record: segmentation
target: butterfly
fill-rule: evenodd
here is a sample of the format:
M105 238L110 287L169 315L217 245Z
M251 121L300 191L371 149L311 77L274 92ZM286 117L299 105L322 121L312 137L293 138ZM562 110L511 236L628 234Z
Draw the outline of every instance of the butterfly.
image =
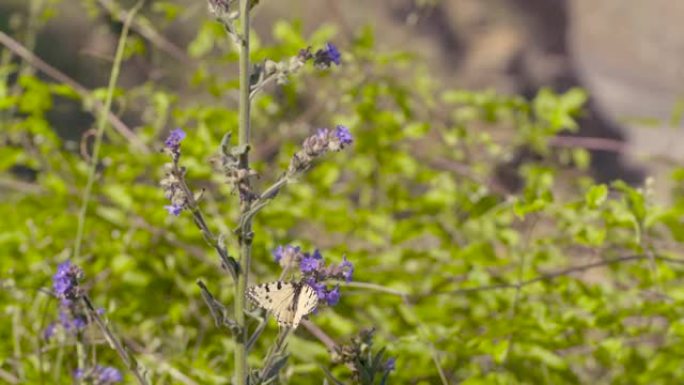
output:
M275 281L250 287L247 292L247 296L258 306L274 314L279 326L284 327L297 328L302 318L313 311L316 307L318 303L318 297L316 292L312 287L305 283L299 282L291 282Z

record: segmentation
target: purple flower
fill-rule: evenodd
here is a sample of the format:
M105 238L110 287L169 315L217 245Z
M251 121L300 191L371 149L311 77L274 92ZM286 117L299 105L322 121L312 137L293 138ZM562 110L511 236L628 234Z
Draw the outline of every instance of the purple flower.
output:
M300 263L300 268L303 274L304 273L309 273L314 271L318 269L319 267L320 261L320 257L316 259L316 255L312 256L306 254L302 259Z
M314 55L314 64L319 67L324 68L329 68L332 64L339 65L341 64L341 55L339 51L336 46L331 43L326 43L325 47L316 51Z
M342 271L342 275L345 281L347 282L351 282L354 270L354 267L352 263L346 259L346 256L343 256L343 261L339 266L339 267Z
M326 289L325 284L318 282L315 281L315 279L311 278L307 280L307 284L315 291L320 301L321 300L326 300Z
M336 46L331 43L327 42L324 50L328 57L331 62L337 65L341 65L341 55L339 51Z
M107 367L98 365L93 368L85 370L79 368L74 374L76 379L84 380L88 380L96 383L99 385L110 385L123 380L123 377L121 373L118 369L111 367Z
M333 306L337 304L339 302L340 298L340 290L339 286L336 286L336 287L326 293L325 298L325 299L329 306Z
M324 258L318 249L315 249L313 253L312 257L318 260L322 260Z
M280 245L275 249L274 249L272 253L274 257L275 262L278 263L280 262L283 256L284 250L283 246L281 245Z
M388 373L389 372L396 370L396 358L392 357L391 357L386 361L385 365L385 369Z
M288 268L296 266L296 262L297 263L301 261L301 255L300 250L302 249L298 246L287 245L283 246L278 246L273 252L275 262L280 264L284 268Z
M57 271L53 276L53 286L54 294L63 302L78 298L80 295L80 290L78 283L82 276L82 270L77 266L72 264L70 260L68 260L58 265Z
M186 133L182 129L178 128L171 131L168 137L165 142L165 147L169 149L174 152L178 151L180 146L180 142L186 137Z
M165 205L164 207L170 215L178 216L181 212L183 209L183 205L173 204L171 205Z
M121 372L115 368L111 367L100 367L99 376L99 382L106 384L111 384L117 382L121 382L123 379Z
M353 137L347 127L342 125L337 125L335 132L335 135L339 141L342 145L343 146L351 144L353 141Z

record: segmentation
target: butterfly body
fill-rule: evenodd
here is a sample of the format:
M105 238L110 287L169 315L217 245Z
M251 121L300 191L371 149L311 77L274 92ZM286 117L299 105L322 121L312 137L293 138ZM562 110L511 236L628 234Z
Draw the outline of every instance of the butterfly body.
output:
M290 282L276 281L253 286L248 289L247 294L251 301L261 308L273 313L278 323L282 327L288 327L295 329L299 324L304 316L312 312L316 307L318 303L318 297L314 289L305 283L299 282Z

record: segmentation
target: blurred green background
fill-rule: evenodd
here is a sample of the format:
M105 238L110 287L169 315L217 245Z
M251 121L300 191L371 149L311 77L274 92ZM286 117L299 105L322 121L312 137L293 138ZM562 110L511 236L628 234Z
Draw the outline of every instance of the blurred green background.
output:
M281 274L270 253L280 243L320 249L331 262L346 256L356 265L355 284L343 287L341 304L310 317L321 330L342 345L365 328L376 327L375 348L398 360L390 384L672 384L684 381L682 337L684 206L681 160L680 39L675 26L664 21L684 16L680 2L504 0L263 1L254 11L253 60L285 60L305 47L334 42L343 53L343 65L325 72L306 67L285 85L271 86L253 101L253 160L261 189L280 176L303 139L320 127L349 126L356 140L351 149L329 155L297 183L289 186L255 221L253 282L269 282ZM167 157L159 151L169 130L181 126L186 132L182 160L193 188L207 190L202 204L214 232L230 234L237 212L235 195L210 163L224 134L237 130L237 52L223 30L208 14L205 1L149 1L133 24L112 111L115 123L107 128L79 261L91 297L148 371L155 384L229 384L232 372L232 338L216 328L195 283L200 277L226 305L232 302L232 283L188 215L168 216L159 183ZM63 332L46 341L43 330L57 319L57 301L49 294L56 265L72 255L94 129L93 102L103 99L124 11L134 2L106 0L4 0L0 8L0 192L0 383L70 384L76 363L74 340ZM291 362L281 375L282 384L322 384L324 367L351 384L350 369L333 363L322 342L303 328L290 341ZM124 369L96 327L85 332L90 360ZM273 320L249 360L256 368L278 330Z

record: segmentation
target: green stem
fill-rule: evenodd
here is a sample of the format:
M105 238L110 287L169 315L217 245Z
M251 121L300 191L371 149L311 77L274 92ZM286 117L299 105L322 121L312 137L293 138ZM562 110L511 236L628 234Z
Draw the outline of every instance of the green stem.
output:
M282 353L284 347L285 341L292 331L290 327L279 330L279 334L275 344L273 345L266 358L259 377L262 382L268 379L265 378L270 370L274 360L276 356Z
M124 50L130 26L136 14L146 1L144 0L139 0L129 13L122 30L118 43L114 61L111 72L104 106L100 111L98 117L96 134L88 177L78 218L78 225L74 247L73 258L76 263L80 255L81 247L84 234L86 216L88 204L91 197L99 156L100 149L105 128L107 124L107 119L111 106L114 92L118 79L123 58Z
M104 335L110 346L116 351L126 367L131 371L140 385L150 385L141 372L138 364L134 357L130 354L128 350L118 338L114 334L104 321L100 317L98 313L87 296L83 296L81 299L85 305L90 317L93 319L100 330Z
M240 264L241 268L235 288L235 298L234 317L239 329L236 339L235 362L235 375L238 385L246 385L248 373L247 362L247 329L245 323L245 300L251 261L252 230L251 220L246 220L242 225L239 236L240 248ZM250 52L249 43L250 29L249 8L249 0L240 0L239 4L241 32L240 32L239 93L239 145L249 149L250 137L250 83L249 56ZM248 149L240 157L240 168L247 171L249 167ZM250 202L248 197L241 202L241 218L250 210Z

